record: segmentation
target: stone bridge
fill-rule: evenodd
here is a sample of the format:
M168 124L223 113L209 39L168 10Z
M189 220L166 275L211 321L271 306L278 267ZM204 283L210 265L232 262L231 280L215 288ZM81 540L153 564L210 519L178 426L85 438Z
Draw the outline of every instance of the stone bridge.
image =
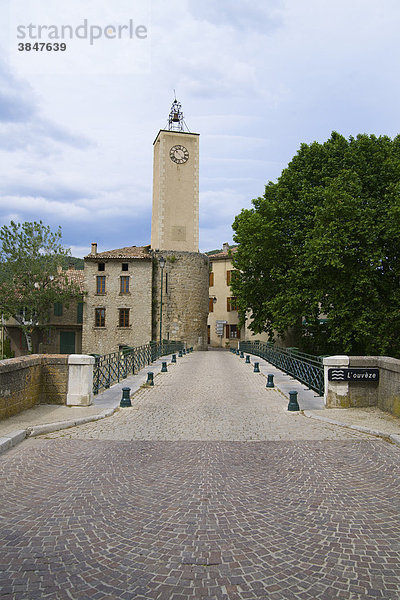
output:
M30 417L32 436L0 457L2 484L0 494L2 520L0 538L2 571L0 580L1 598L20 599L42 598L78 600L83 598L236 600L261 598L271 600L361 600L367 598L398 599L400 595L399 557L400 541L399 447L387 439L400 433L397 420L378 414L378 409L355 409L340 427L335 421L340 410L327 411L319 397L285 375L275 372L275 388L265 387L271 365L261 364L260 374L238 356L224 351L190 353L161 373L161 360L96 397L93 407L50 407L54 425L46 427L45 408L38 407L14 417L11 426L23 428ZM288 412L287 390L298 389L301 412ZM118 409L122 386L130 386L132 407ZM366 418L371 428L386 428L386 436L379 437L361 430ZM153 388L144 385L149 369L155 373ZM0 435L12 435L3 424Z

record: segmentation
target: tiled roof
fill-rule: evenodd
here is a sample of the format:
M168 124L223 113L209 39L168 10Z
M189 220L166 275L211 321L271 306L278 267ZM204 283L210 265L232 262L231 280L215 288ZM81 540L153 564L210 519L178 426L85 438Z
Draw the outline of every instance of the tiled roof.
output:
M138 246L132 246L103 252L95 254L90 254L85 256L85 260L90 259L96 260L100 258L107 259L149 259L152 257L149 253L150 246L136 247Z
M79 290L82 294L84 291L84 271L82 270L76 270L70 269L68 270L63 272L63 275L65 275L69 281L74 283L79 286Z
M217 252L207 253L206 253L209 257L210 261L221 259L225 259L230 258L232 254L234 254L237 250L237 246L233 247L231 247L228 252L222 250Z

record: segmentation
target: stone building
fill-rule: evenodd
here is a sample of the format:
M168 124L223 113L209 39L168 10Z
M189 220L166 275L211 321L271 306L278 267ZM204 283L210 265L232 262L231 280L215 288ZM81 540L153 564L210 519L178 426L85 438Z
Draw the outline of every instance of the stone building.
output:
M49 308L49 319L44 326L35 330L32 336L32 345L33 353L60 354L82 353L82 347L83 298L72 298L68 304L57 303ZM4 333L10 342L11 350L16 358L28 353L25 337L18 322L11 317L4 325ZM84 292L84 270L76 270L72 264L66 272L67 278L77 284L83 295Z
M239 315L236 304L236 299L232 294L230 285L235 275L235 268L232 263L232 257L236 251L236 247L229 247L229 243L224 243L222 250L207 253L209 260L209 304L208 327L208 343L213 347L220 347L225 348L232 347L237 348L240 340L253 341L253 340L268 341L268 335L265 333L254 335L252 331L248 329L247 323L239 329Z
M93 243L90 254L85 257L85 289L87 293L84 309L82 348L84 353L106 354L117 351L123 346L138 346L148 343L152 338L152 256L149 250L149 246L141 247L134 246L98 253L97 244Z

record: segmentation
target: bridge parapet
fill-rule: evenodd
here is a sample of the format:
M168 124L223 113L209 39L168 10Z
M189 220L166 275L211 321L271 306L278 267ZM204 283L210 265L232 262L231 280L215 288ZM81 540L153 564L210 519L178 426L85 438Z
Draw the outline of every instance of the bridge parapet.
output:
M328 408L362 408L375 406L400 418L400 360L384 356L354 356L340 355L323 358L324 369L325 389L324 401Z

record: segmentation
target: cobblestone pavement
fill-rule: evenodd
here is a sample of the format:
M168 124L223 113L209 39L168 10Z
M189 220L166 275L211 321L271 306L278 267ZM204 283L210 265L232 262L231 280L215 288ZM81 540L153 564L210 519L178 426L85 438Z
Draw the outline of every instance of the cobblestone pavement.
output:
M209 419L206 429L187 427L187 440L159 441L151 427L145 440L127 439L130 427L135 430L141 410L122 411L107 420L110 424L125 413L126 424L119 423L122 438L117 439L115 426L100 439L94 439L87 425L69 430L71 434L79 429L81 439L30 439L0 457L0 599L5 600L79 600L83 599L132 600L253 600L361 600L372 598L395 600L400 599L400 533L399 448L380 439L349 431L346 439L333 434L334 427L315 422L316 430L308 430L309 418L285 415L278 394L264 390L265 381L240 362L234 379L224 395L222 380L210 386L207 372L192 378L193 394L203 381L203 412L192 403L189 385L184 383L186 373L203 364L203 357L192 355L163 379L163 385L139 393L142 413L154 411L155 397L165 398L165 406L177 401L176 417L183 411L184 403L176 396L176 383L180 380L193 420ZM189 435L216 435L216 425L222 437L225 422L230 436L243 436L243 426L233 421L247 421L248 432L260 430L246 414L254 410L273 436L275 419L281 431L303 430L303 437L258 441L190 440ZM239 392L248 386L247 409L239 406ZM172 436L172 414L165 419L165 436ZM258 398L260 387L265 393L266 416ZM218 371L219 358L213 356L214 370ZM146 420L143 413L141 426L144 438ZM230 410L235 417L223 417L223 411ZM284 414L286 426L279 421ZM175 394L167 389L175 386Z
M266 389L266 376L252 372L254 367L228 352L198 352L190 355L181 363L169 366L169 372L157 374L154 388L141 388L132 398L132 408L121 410L111 418L47 435L46 438L81 438L117 440L222 440L240 441L244 440L319 439L359 439L362 434L332 425L314 421L299 414L287 413L288 399L275 389Z

